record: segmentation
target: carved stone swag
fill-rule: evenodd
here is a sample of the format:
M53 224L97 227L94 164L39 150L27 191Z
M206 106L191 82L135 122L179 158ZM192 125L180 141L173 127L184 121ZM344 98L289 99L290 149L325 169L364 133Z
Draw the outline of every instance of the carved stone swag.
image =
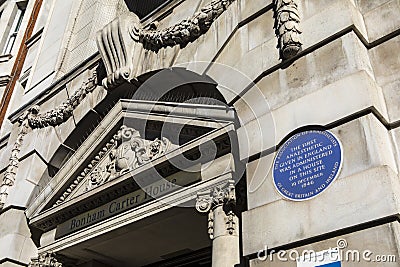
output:
M160 49L179 45L182 49L208 31L213 23L222 15L235 0L213 0L211 3L203 7L192 16L172 26L160 30L148 29L143 28L138 17L133 13L119 17L99 31L97 37L97 44L107 71L108 76L102 80L102 84L106 89L111 90L126 81L135 80L133 75L135 63L134 61L136 50L142 50L134 47L137 44L141 44L143 49L157 53ZM299 0L274 0L275 31L278 39L278 47L280 51L281 58L285 60L295 56L301 49L300 31L299 26L300 21L299 6ZM153 29L158 23L152 23Z
M105 88L110 90L129 79L132 71L135 44L141 43L145 49L157 52L161 48L179 45L183 48L209 30L212 24L235 0L213 0L210 4L205 6L191 17L163 30L148 30L143 28L138 17L133 13L119 17L100 31L97 37L97 44L108 75L102 82ZM19 155L24 137L29 130L58 126L67 121L72 115L74 110L86 96L97 88L97 72L93 70L92 74L73 95L60 105L40 115L38 106L33 106L24 113L18 121L19 125L19 132L11 153L5 176L0 187L0 209L2 209L6 201L10 188L14 185L19 163ZM278 46L282 59L289 59L297 54L301 49L301 45L299 25L300 21L299 6L299 0L274 0L275 22L275 29L278 40Z

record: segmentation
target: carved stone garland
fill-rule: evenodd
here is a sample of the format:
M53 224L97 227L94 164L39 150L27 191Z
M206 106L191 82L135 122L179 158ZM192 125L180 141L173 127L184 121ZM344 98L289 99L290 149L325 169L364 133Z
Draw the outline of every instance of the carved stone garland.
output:
M11 155L9 161L9 163L5 172L4 178L0 187L0 209L2 209L4 205L10 188L14 185L19 164L19 153L21 149L23 142L24 137L28 132L30 128L29 126L28 119L29 115L33 112L37 112L38 111L34 108L24 113L18 120L19 126L19 131L17 136L17 140L15 142L11 151Z
M97 45L104 62L108 74L107 78L103 79L102 83L105 88L110 90L127 81L132 80L136 80L132 76L135 53L135 43L143 44L143 48L157 53L161 48L173 47L179 45L181 49L185 47L190 43L194 41L209 30L211 26L218 18L236 0L213 0L210 4L203 7L191 17L183 20L174 25L160 30L148 29L144 29L141 25L139 18L133 13L128 14L120 17L104 27L97 35ZM299 0L274 0L275 22L275 29L278 40L278 46L280 53L282 59L288 59L296 55L301 49L302 44L299 37L301 33L299 27L300 19L298 7L299 7ZM158 23L152 23L153 27Z
M62 267L63 265L57 261L55 253L45 252L46 253L39 254L38 258L33 258L29 264L28 267Z
M199 213L208 213L208 232L210 239L214 239L214 215L213 211L218 207L224 206L227 214L226 228L226 232L230 235L234 234L236 227L234 219L235 215L234 211L234 207L236 203L235 185L233 180L229 180L227 184L223 186L219 186L215 187L211 190L204 191L197 194L196 209Z
M280 54L282 59L288 59L298 54L301 50L302 43L300 37L301 31L299 27L300 20L299 9L299 0L274 0L275 20L275 28L276 34L278 38L278 47L280 50Z
M208 31L213 23L235 0L213 0L210 4L203 7L200 11L195 13L192 17L184 20L168 28L160 30L147 30L143 29L138 25L131 25L133 26L130 33L133 40L142 43L145 49L157 52L162 48L170 47L178 45L182 48L186 47L191 42L195 41L200 36Z
M85 82L82 85L73 95L58 107L43 114L39 114L39 106L34 106L27 110L18 120L19 126L19 130L16 141L12 147L11 154L4 178L0 187L0 209L3 208L9 192L10 187L14 185L19 163L19 155L25 135L32 129L45 128L49 126L58 126L65 122L72 116L72 112L88 94L94 90L97 86L97 72L93 71L92 76Z
M141 24L139 18L133 13L127 14L119 17L104 27L97 35L97 45L103 60L108 76L101 82L106 89L113 89L122 83L130 79L135 80L131 77L134 57L135 53L135 43L141 43L146 50L157 52L162 48L171 47L178 45L182 48L186 47L189 43L194 41L209 30L212 24L235 0L214 0L210 3L202 8L191 17L180 22L174 25L161 30L144 29Z
M82 86L77 90L73 94L73 95L60 105L57 107L49 111L42 114L32 113L32 115L28 117L29 126L33 129L39 129L44 128L50 126L56 126L60 125L65 122L73 115L73 111L82 101L85 97L97 87L97 72L94 70L91 77L89 77L87 81L83 82ZM36 108L38 112L39 108Z

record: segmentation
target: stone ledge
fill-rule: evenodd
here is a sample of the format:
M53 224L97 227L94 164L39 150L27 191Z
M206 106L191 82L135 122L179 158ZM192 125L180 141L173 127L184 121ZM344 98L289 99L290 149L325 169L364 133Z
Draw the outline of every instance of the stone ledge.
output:
M0 215L0 225L3 227L0 227L0 261L7 259L10 261L23 262L28 263L31 257L36 256L37 250L32 240L30 239L31 235L29 227L28 227L26 218L23 210L10 209Z
M244 255L249 255L263 249L266 244L270 248L283 246L295 242L371 221L390 216L397 216L399 212L399 198L400 186L397 174L392 171L388 166L379 166L351 176L344 179L339 179L325 192L318 197L304 202L293 202L282 199L243 213L243 225ZM286 225L285 231L282 231L281 225Z
M253 120L238 129L238 134L239 140L245 140L239 143L240 149L240 159L244 159L261 152L275 147L282 139L295 130L301 127L312 125L320 125L324 126L348 117L373 106L383 118L387 118L387 114L384 100L380 89L372 78L364 71L360 71L349 75L316 91L295 100L277 109L271 111L255 120ZM245 143L247 136L254 136L251 147ZM284 123L274 123L276 122L286 122Z
M391 0L371 10L364 15L364 19L370 42L374 42L400 29L400 18L398 15L400 11L400 5L399 1L395 0Z
M382 125L374 115L370 114L346 123L332 129L330 131L335 134L342 143L343 155L343 165L338 179L346 179L351 176L356 174L378 166L387 166L393 171L397 173L397 169L395 157L389 152L394 150L391 139L392 139L390 132ZM250 210L283 199L274 188L271 168L276 153L272 153L247 164L247 172L248 206Z

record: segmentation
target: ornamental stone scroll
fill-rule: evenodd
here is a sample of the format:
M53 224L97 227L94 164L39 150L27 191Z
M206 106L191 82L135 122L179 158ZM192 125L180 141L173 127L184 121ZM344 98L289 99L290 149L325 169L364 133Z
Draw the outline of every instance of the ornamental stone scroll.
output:
M110 90L127 81L135 81L133 66L135 66L135 53L140 53L142 49L157 53L160 49L179 45L181 49L185 48L189 43L193 42L208 31L212 25L228 8L236 0L214 0L209 4L204 6L192 16L164 29L155 29L158 22L153 22L150 28L145 28L141 25L140 20L134 13L125 14L117 18L97 33L97 45L104 62L107 73L107 77L103 79L102 83L105 88ZM278 46L280 53L282 59L288 59L294 56L300 52L302 44L299 36L301 32L299 28L300 19L299 10L299 0L274 0L275 22L275 30L278 40Z

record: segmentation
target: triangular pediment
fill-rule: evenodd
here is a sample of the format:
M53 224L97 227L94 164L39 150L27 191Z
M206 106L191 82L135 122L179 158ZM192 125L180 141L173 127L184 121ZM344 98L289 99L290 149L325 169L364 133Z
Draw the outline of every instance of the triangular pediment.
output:
M70 186L57 201L55 204L56 206L70 200L106 183L119 178L124 174L129 172L165 154L170 151L179 147L178 145L174 144L168 139L164 137L160 139L148 140L142 138L136 129L123 125L101 149L98 153L83 170Z
M234 118L233 110L222 107L192 104L150 103L146 101L138 101L128 100L119 102L115 106L67 162L39 195L31 204L27 211L28 216L35 227L44 230L51 229L65 220L83 212L100 206L108 201L139 189L137 185L137 180L131 179L132 175L146 184L159 183L153 178L154 174L160 175L168 180L171 175L180 171L168 160L184 153L186 157L198 157L199 150L198 145L195 141L201 136L211 134L209 139L215 138L220 146L218 153L226 153L230 148L226 141L226 129L220 132L217 130L228 126L233 130L232 122ZM195 181L199 178L199 173L192 172L181 176L188 181L182 181L182 186ZM168 129L177 129L177 131L162 131L166 124ZM178 129L184 134L183 138L177 137ZM180 110L175 111L178 104ZM175 109L173 116L170 112Z

